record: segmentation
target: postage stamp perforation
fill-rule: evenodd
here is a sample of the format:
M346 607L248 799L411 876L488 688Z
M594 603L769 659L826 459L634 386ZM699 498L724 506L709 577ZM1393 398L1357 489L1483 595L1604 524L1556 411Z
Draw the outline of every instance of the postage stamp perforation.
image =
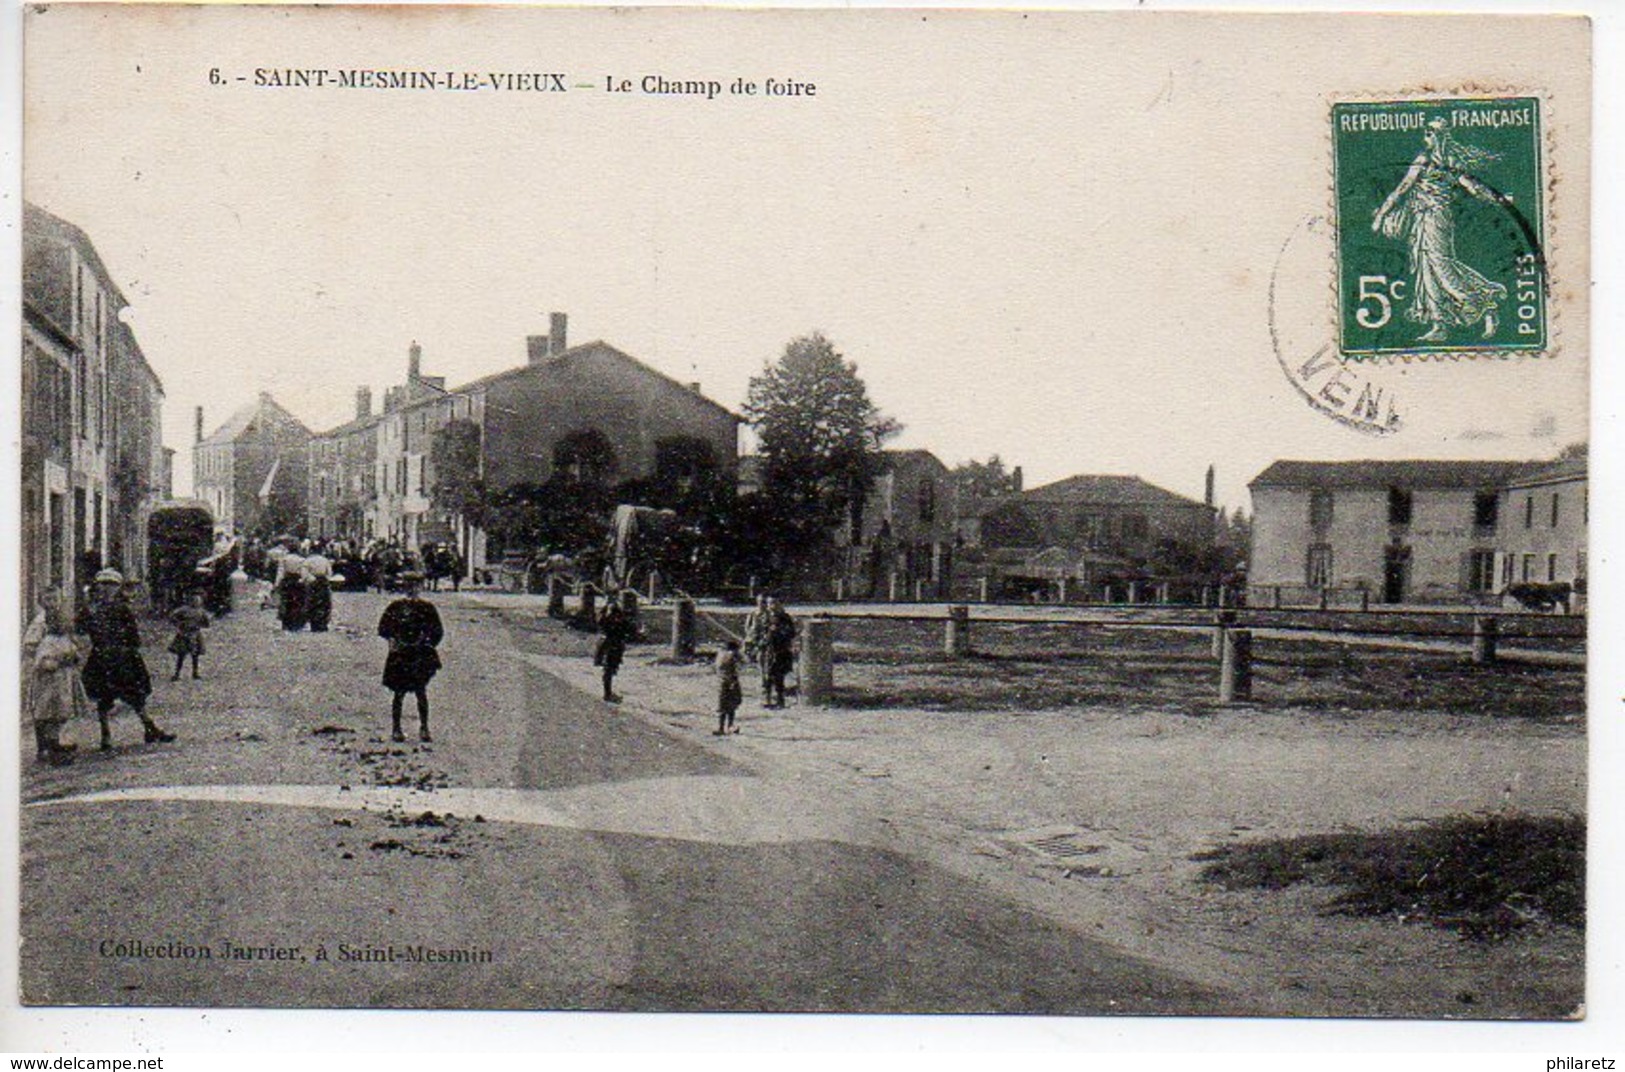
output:
M1397 357L1401 362L1451 360L1503 360L1524 357L1551 359L1560 351L1562 330L1560 303L1552 300L1560 282L1552 274L1554 243L1551 224L1558 216L1559 165L1556 150L1556 124L1550 120L1556 103L1549 87L1485 82L1464 82L1445 85L1426 83L1377 92L1346 91L1326 95L1322 101L1328 121L1325 166L1326 211L1338 238L1329 251L1333 269L1326 275L1332 298L1328 308L1333 338L1339 339L1338 358L1345 363L1392 365ZM1544 335L1540 345L1522 346L1512 342L1496 345L1430 346L1398 346L1379 351L1352 349L1346 345L1346 281L1344 277L1342 230L1346 224L1340 197L1346 177L1340 171L1336 117L1339 106L1461 102L1474 105L1509 100L1532 100L1536 103L1537 147L1540 158L1536 163L1538 214L1534 235L1523 232L1533 246L1539 273L1540 313ZM1502 201L1503 208L1513 203L1508 195Z

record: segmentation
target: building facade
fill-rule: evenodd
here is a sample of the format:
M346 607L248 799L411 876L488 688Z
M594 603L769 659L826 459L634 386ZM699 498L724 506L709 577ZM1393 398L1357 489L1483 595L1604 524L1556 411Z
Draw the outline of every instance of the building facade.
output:
M1368 600L1389 603L1443 603L1490 600L1503 587L1501 546L1508 506L1515 512L1534 492L1509 498L1508 488L1547 467L1544 463L1521 461L1376 461L1330 462L1278 461L1252 481L1253 523L1248 578L1255 600L1259 589L1284 589L1288 602L1322 590L1351 589L1366 592Z
M164 454L161 439L162 386L120 315L127 303L87 235L79 228L32 204L25 204L23 233L22 460L23 598L25 615L47 590L75 590L102 564L113 564L134 578L145 572L144 520L163 491Z
M273 399L269 392L261 392L256 400L234 412L228 420L207 437L202 437L203 419L201 407L197 415L197 440L194 446L194 496L208 504L219 528L242 535L274 536L286 533L301 534L308 525L309 462L311 433L305 425Z
M1583 593L1587 576L1588 490L1588 458L1579 452L1509 481L1500 493L1500 534L1496 572L1499 592L1519 583L1566 584Z
M480 480L493 495L518 485L543 485L561 471L606 487L684 479L681 470L707 470L730 484L737 479L738 416L699 392L698 385L678 383L601 340L569 347L566 316L554 313L548 334L528 337L525 364L449 389L443 377L423 375L421 347L411 344L405 382L385 390L383 412L361 416L341 428L315 437L311 451L311 527L348 535L358 534L338 519L360 517L360 536L395 539L410 549L428 542L455 542L470 569L484 569L501 548L488 548L488 534L436 508L435 442L452 421L471 425L479 437ZM370 452L371 483L357 480Z
M953 589L957 513L951 471L933 453L922 450L885 450L882 456L883 468L857 516L836 541L845 553L845 594L859 598L885 598L894 594L948 599Z

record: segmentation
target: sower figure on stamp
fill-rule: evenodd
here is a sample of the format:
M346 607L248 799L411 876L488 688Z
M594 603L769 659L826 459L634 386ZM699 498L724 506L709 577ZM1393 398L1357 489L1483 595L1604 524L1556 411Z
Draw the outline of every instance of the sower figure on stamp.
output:
M613 691L613 681L624 658L626 647L633 634L635 627L618 599L610 598L600 616L598 625L600 637L594 656L594 665L602 668L603 700L608 703L618 703L622 698Z
M442 664L437 649L444 637L443 625L435 607L420 597L421 574L406 572L398 575L397 580L404 594L387 607L378 624L378 635L390 643L382 680L383 684L392 691L392 739L397 742L405 740L402 728L402 708L405 695L410 692L415 696L420 722L420 741L431 741L428 701L426 687Z
M1498 325L1496 311L1508 288L1487 278L1458 258L1456 243L1457 221L1453 203L1460 190L1490 204L1499 203L1496 193L1469 172L1497 159L1498 155L1455 141L1442 118L1429 122L1422 149L1399 184L1373 215L1372 229L1389 238L1407 241L1414 297L1405 315L1411 321L1428 326L1418 342L1439 342L1447 338L1447 328L1473 328L1482 322L1484 339L1494 335Z
M151 679L140 651L141 640L136 619L123 594L123 577L117 570L105 569L96 573L89 602L76 620L76 632L88 636L91 647L82 675L85 691L96 704L100 728L100 749L111 751L110 715L115 704L122 699L142 721L147 743L168 743L175 739L174 734L162 730L146 712L146 701L152 690Z

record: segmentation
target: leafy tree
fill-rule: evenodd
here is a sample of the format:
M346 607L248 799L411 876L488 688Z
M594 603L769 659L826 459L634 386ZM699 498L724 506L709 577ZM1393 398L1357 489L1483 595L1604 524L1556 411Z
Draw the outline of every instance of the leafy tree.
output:
M961 463L952 470L951 476L961 502L994 499L1015 493L1019 490L1014 473L1009 471L998 454L993 454L984 462L971 460Z
M858 517L882 466L882 445L902 429L898 422L880 412L870 399L855 364L846 360L821 332L791 340L779 360L751 379L744 411L755 427L763 461L763 502L766 530L756 536L777 552L775 559L780 567L810 551L826 547L835 528Z
M477 527L485 527L489 520L491 499L481 475L481 432L477 423L466 419L453 419L435 431L431 446L431 463L435 477L432 497L435 508L449 517L459 517Z

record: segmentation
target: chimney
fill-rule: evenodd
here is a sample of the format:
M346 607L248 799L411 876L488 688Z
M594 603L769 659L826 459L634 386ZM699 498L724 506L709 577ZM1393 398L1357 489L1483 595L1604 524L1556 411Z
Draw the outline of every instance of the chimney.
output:
M1014 466L1011 472L1010 480L1013 493L1021 493L1023 490L1023 470L1021 466Z
M1214 507L1215 503L1215 468L1211 463L1206 471L1205 486L1205 494L1204 503L1210 509Z
M552 312L550 316L550 334L549 349L551 354L555 356L562 353L567 347L567 315L562 312Z
M204 408L200 405L195 408L195 443L201 443L204 437Z
M537 364L546 361L550 355L551 340L549 336L541 335L527 336L527 355L529 364Z
M409 346L408 383L417 383L421 377L421 362L422 350L420 345L414 340Z
M701 394L701 383L698 381L691 381L688 386L693 393L697 394Z
M366 386L361 386L356 389L355 402L355 415L357 419L363 419L371 417L372 399L370 388Z

